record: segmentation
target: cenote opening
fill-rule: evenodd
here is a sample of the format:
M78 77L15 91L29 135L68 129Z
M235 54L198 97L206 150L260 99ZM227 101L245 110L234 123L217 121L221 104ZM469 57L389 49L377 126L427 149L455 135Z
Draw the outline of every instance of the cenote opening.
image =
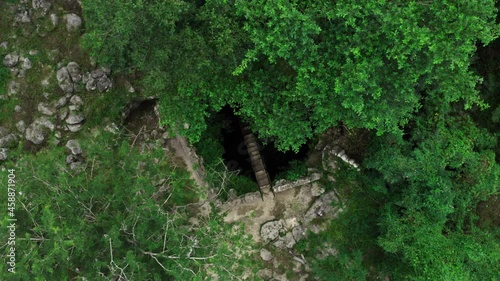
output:
M243 133L241 129L241 123L240 118L235 115L231 107L227 106L213 116L210 123L219 125L221 137L219 138L224 148L223 158L227 168L231 171L238 171L238 174L250 178L254 181L256 181L254 172L244 139ZM258 135L255 136L258 142L259 149L271 181L275 180L277 175L288 170L292 161L305 161L309 151L309 147L305 144L300 148L298 153L294 153L293 151L281 152L276 149L273 142L269 142L264 144L258 139Z

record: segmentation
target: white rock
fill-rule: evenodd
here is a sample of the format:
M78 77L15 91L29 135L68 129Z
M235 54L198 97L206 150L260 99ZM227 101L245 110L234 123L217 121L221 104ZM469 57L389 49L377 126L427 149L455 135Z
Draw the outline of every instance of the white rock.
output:
M82 124L76 124L70 125L68 124L67 126L68 130L72 132L76 132L80 131L83 127Z
M24 58L23 57L22 62L21 68L27 70L31 69L32 67L32 63L30 59L28 58Z
M68 141L65 146L70 150L73 155L78 155L82 153L81 147L78 141L73 139L72 140L68 140Z
M274 240L278 237L280 232L283 227L281 221L271 221L264 223L261 227L260 234L262 238L265 242L269 242Z
M19 89L20 86L18 82L11 80L8 84L8 94L9 96L14 95L18 93Z
M82 24L82 20L81 19L78 15L72 13L64 16L66 23L66 27L68 32L75 32L79 30Z
M264 248L263 247L260 251L260 257L265 261L269 261L273 258L272 253L268 250Z
M75 95L71 97L70 102L71 104L76 105L83 105L83 101L81 97L77 95Z
M67 98L65 97L61 97L54 105L56 109L59 109L63 107L67 104Z
M56 75L58 83L60 87L64 92L68 93L72 93L74 90L74 86L67 68L66 67L62 67L57 71L57 75Z
M80 69L79 65L75 62L72 62L68 63L67 67L66 67L70 76L72 81L75 83L81 81L82 77L81 72L80 74Z
M20 121L16 123L16 128L17 128L19 132L24 133L26 129L26 125L24 121L25 120L20 120Z
M85 119L83 115L84 114L79 113L71 112L67 119L66 118L66 123L71 125L78 124L84 121Z
M7 160L8 156L8 150L5 148L0 148L0 161L3 161Z
M59 20L56 14L50 14L50 19L53 27L56 27L58 24Z
M46 103L43 102L38 104L37 108L39 112L45 115L51 116L55 114L55 109L48 106Z
M19 55L16 54L18 53L10 53L5 56L3 60L3 65L6 67L10 67L8 68L14 67L18 64L19 60Z

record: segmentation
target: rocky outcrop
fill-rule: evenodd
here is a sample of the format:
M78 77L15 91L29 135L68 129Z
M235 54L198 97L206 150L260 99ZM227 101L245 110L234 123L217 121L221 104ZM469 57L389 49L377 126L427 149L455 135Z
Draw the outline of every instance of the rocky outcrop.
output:
M281 192L282 192L289 189L294 188L308 184L317 181L321 178L321 174L316 172L313 173L307 177L306 177L293 181L280 180L276 182L276 184L272 187L274 192L274 193Z

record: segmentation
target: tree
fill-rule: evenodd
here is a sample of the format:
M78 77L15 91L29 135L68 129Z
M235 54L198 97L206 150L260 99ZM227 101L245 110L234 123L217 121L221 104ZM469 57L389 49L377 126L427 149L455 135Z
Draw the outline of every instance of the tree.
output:
M459 1L455 3L402 1L314 1L302 2L285 0L275 1L233 1L211 0L203 2L191 1L157 2L146 5L144 0L118 1L109 9L105 1L84 1L83 7L87 23L86 45L100 62L111 63L115 66L133 65L146 74L145 92L159 94L163 117L162 122L196 141L203 130L208 111L229 104L245 119L249 121L262 138L276 138L278 146L283 149L296 149L315 133L319 133L341 122L350 127L374 129L380 134L387 132L398 132L421 106L422 100L441 97L448 102L463 100L468 108L474 105L484 106L477 94L475 87L479 79L469 68L471 56L478 40L487 45L496 35L494 1Z
M6 272L6 262L0 265L0 280L71 280L84 277L88 280L109 280L120 277L130 280L203 280L213 274L226 281L258 267L258 263L247 254L252 246L242 227L227 225L216 215L200 218L198 227L187 221L192 215L189 210L197 204L191 204L197 197L195 185L186 171L172 166L161 148L148 153L141 153L126 142L114 139L112 134L106 132L99 136L100 141L81 142L88 165L79 173L70 170L65 163L65 150L60 147L52 147L35 155L24 155L15 163L5 163L9 167L15 167L18 180L16 199L16 217L18 221L16 232L16 274ZM241 256L241 263L235 264L230 257ZM1 172L1 181L6 182L7 173ZM164 192L160 191L159 181L164 186ZM1 220L6 223L7 214ZM8 201L3 194L1 200ZM4 244L2 251L8 251Z

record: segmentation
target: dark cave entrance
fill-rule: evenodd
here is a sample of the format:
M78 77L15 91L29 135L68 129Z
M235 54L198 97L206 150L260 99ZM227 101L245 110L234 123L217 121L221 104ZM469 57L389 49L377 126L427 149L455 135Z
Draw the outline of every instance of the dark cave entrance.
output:
M223 160L230 171L238 171L240 175L250 178L256 182L255 176L244 139L240 124L240 118L235 115L231 107L226 106L213 117L217 120L221 120L222 124L221 128L222 144L224 148ZM260 152L271 180L273 182L277 175L290 169L290 161L305 161L308 155L309 149L308 145L303 145L297 154L292 151L281 152L276 149L273 142L269 142L265 144L258 140L258 144Z

